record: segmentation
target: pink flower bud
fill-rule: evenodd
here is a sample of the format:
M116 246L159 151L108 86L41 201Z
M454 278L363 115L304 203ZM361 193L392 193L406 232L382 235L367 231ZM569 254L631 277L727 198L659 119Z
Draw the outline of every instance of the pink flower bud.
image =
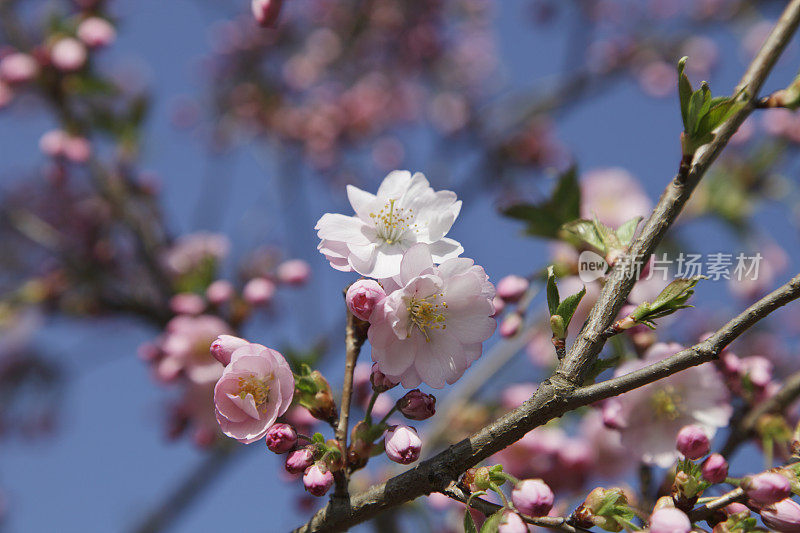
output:
M315 496L319 497L325 495L333 483L333 476L329 469L324 464L317 462L307 469L303 477L303 483L306 491Z
M218 360L222 364L227 366L230 362L232 353L239 348L249 345L250 343L244 339L229 335L221 335L210 345L210 351L214 358Z
M610 429L614 429L618 430L623 429L628 425L624 415L622 402L614 398L612 398L603 403L602 412L602 420L604 425Z
M378 392L384 392L398 385L390 379L377 367L377 363L373 363L371 373L369 378L373 391Z
M276 288L274 283L268 279L261 277L250 279L243 289L242 297L249 303L254 306L260 306L268 304L273 298Z
M81 22L77 28L77 35L79 39L88 46L93 48L106 46L114 41L116 37L116 31L113 25L105 19L98 17L89 17Z
M20 84L28 82L34 79L40 70L37 62L31 55L19 52L14 52L3 57L0 61L0 79L10 84Z
M675 508L664 507L655 511L650 518L650 533L689 533L692 528L691 523L687 515L679 509Z
M771 383L773 366L769 360L761 356L748 356L740 360L740 373L744 376L756 387L763 388Z
M517 509L523 514L534 517L546 516L550 511L554 502L554 495L549 486L540 479L528 479L522 481L515 486L512 492L512 500Z
M297 434L293 427L288 424L282 423L275 423L266 433L265 438L267 447L273 452L280 454L288 452L296 445L298 438Z
M216 305L221 305L231 300L235 292L232 284L226 280L216 280L209 285L206 290L206 297L211 304Z
M290 452L287 456L285 464L285 469L292 474L298 474L303 472L314 464L314 459L312 449L305 447Z
M512 337L518 333L522 325L523 321L522 316L518 313L512 313L505 317L505 318L501 323L499 330L501 335L505 338Z
M39 149L46 155L52 157L57 157L63 155L67 136L66 133L61 130L51 130L42 135L39 141Z
M800 505L790 498L786 498L775 503L759 511L765 525L772 530L787 533L800 532Z
M79 70L85 65L87 58L87 52L83 43L73 38L68 37L60 39L54 43L50 49L50 59L53 65L58 69L65 72L71 72Z
M676 444L677 450L688 459L693 460L699 459L707 454L709 450L710 444L708 437L703 429L694 425L687 425L682 428L677 435Z
M723 456L717 453L713 453L702 463L702 475L704 479L712 483L720 483L724 482L728 474L728 463Z
M276 273L278 280L282 283L293 285L302 285L306 283L310 277L311 271L310 267L307 262L300 259L292 259L284 262L278 265Z
M500 533L528 533L528 527L516 512L509 511L505 511L497 530Z
M501 297L495 296L492 301L494 308L494 312L492 316L496 316L502 313L505 307L505 302Z
M785 477L777 473L771 472L764 472L744 479L741 485L750 499L757 504L762 505L770 505L788 497L791 492L791 486L789 480Z
M282 0L253 0L251 5L253 14L258 24L264 27L269 27L275 24L281 8Z
M430 394L423 393L418 389L414 389L405 394L398 402L398 409L405 417L414 420L424 420L434 415L435 411L436 398Z
M90 142L85 137L77 136L67 136L64 141L63 150L63 155L69 160L75 163L85 163L91 157L92 149Z
M748 507L743 504L736 502L729 504L722 509L729 516L734 514L745 513L749 515L750 511Z
M497 284L496 289L497 296L507 302L517 302L525 293L529 287L529 281L525 278L515 275L508 275L500 280Z
M384 289L376 281L369 279L361 279L352 284L348 289L346 296L346 303L352 314L362 320L368 321L373 310L377 305L386 295Z
M391 460L400 464L409 464L415 462L419 457L421 450L422 442L414 428L402 425L392 426L386 431L385 438L385 450L387 457Z
M196 315L202 313L205 307L205 302L202 297L194 293L180 293L175 295L170 299L169 304L170 308L174 313L179 314Z

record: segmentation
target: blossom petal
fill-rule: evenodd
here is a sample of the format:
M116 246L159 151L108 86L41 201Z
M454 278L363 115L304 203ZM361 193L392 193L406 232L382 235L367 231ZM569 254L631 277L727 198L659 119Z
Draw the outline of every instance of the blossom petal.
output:
M318 236L322 239L338 241L343 241L349 244L358 244L363 245L371 243L362 230L365 226L364 222L355 217L338 214L326 213L320 219L315 227L318 231Z
M371 193L367 192L352 185L347 185L346 189L349 202L360 219L366 223L372 223L369 215L372 204L376 201L376 196Z
M411 173L407 171L396 170L389 173L382 182L377 192L377 196L380 197L389 199L393 198L398 199L401 197L408 187L411 179Z
M442 263L450 259L457 258L464 250L460 243L450 238L444 238L430 244L430 252L435 263Z
M414 365L422 380L433 388L442 388L446 383L455 381L462 373L466 365L462 347L455 337L445 331L438 331L431 336L430 342L426 341L420 333L421 341L416 338L417 354Z
M425 244L419 243L408 249L403 256L400 267L400 277L403 285L407 284L414 278L418 276L424 271L430 268L434 265L429 246Z

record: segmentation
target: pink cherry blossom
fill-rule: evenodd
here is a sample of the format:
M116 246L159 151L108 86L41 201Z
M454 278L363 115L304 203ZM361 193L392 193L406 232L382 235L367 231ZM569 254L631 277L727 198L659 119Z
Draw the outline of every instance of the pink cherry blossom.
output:
M87 58L87 51L85 45L76 39L69 37L60 39L53 44L50 49L50 59L55 67L60 70L67 72L75 71L80 69L85 65Z
M527 290L530 284L530 283L526 278L515 275L509 275L502 278L497 284L497 296L508 302L515 302L519 300Z
M92 48L96 48L106 46L113 42L116 37L116 31L113 25L105 19L98 17L89 17L79 24L76 32L79 39L88 46Z
M491 301L494 296L494 289L482 267L475 265L472 260L463 258L451 259L436 267L427 245L419 244L409 249L403 257L399 279L401 288L389 294L372 314L368 335L372 349L372 358L386 376L408 388L416 387L423 382L436 389L454 383L481 354L483 341L491 336L496 326Z
M399 275L404 252L416 243L430 244L430 253L437 264L456 257L464 250L458 242L445 237L460 212L461 204L452 191L434 191L423 174L404 171L394 171L387 175L375 195L348 184L347 190L348 198L356 214L352 216L327 213L320 218L315 228L321 241L318 248L334 268L343 271L354 271L364 276L380 279Z
M650 533L689 533L692 529L691 523L687 515L680 510L673 507L665 507L657 510L650 516Z
M248 281L243 288L242 295L245 301L254 306L262 306L268 304L272 299L276 290L275 284L269 279L261 277L257 277Z
M222 366L209 352L209 347L217 336L228 334L232 332L228 324L219 318L211 315L201 315L197 316L179 315L171 320L167 325L165 332L160 338L157 343L163 356L157 363L156 370L157 375L167 380L183 372L192 381L199 383L217 380L221 374Z
M386 295L382 286L376 280L362 279L352 284L348 289L346 295L346 303L349 309L354 315L362 320L368 321L373 310Z
M764 522L764 524L773 530L782 533L800 533L800 505L790 498L786 498L768 506L760 509L759 512Z
M728 475L728 463L724 457L718 453L713 453L702 463L702 475L704 479L712 483L720 483L724 482Z
M200 314L205 308L205 302L202 297L194 293L179 293L172 297L169 302L170 310L177 314L182 314L193 315Z
M232 354L230 363L225 369L214 390L214 398L217 419L223 432L230 437L248 444L263 438L278 416L286 412L292 400L294 389L294 377L286 361L279 352L256 344L251 344L238 349Z
M233 286L228 280L216 280L209 285L206 290L206 297L211 304L216 305L221 305L229 301L233 298L235 291Z
M732 410L728 400L728 390L714 367L709 365L693 367L653 383L621 395L615 398L619 403L618 421L625 426L620 431L623 446L628 448L630 456L640 458L644 461L664 468L669 467L679 454L674 446L677 433L684 425L694 424L703 429L711 439L718 428L727 426ZM657 343L646 352L644 358L625 362L616 369L615 376L621 376L658 361L682 349L681 345Z
M692 460L700 459L708 453L710 444L709 438L703 429L694 425L686 425L678 433L676 443L677 450L686 458Z
M268 449L279 454L285 453L292 449L296 444L299 439L295 430L291 425L283 423L276 423L270 427L266 434L265 439Z
M165 252L162 259L165 266L173 275L180 276L187 274L197 269L205 267L209 263L216 263L226 256L230 247L229 239L224 235L206 232L200 232L180 236L169 250Z
M18 52L13 52L0 59L0 79L10 84L19 84L28 82L34 79L37 75L39 71L39 66L35 59L29 54Z
M306 491L315 496L320 497L324 495L329 490L333 483L333 476L329 469L324 464L318 462L309 467L306 471L303 477L303 483Z
M744 479L741 485L750 500L759 505L770 505L788 497L791 493L791 486L789 480L783 475L773 472L765 472Z
M500 533L525 533L528 531L528 527L516 512L509 511L505 511L497 530Z
M385 441L385 451L388 458L400 464L409 464L415 462L419 457L421 450L422 442L414 428L403 425L389 427L386 432Z
M595 215L603 223L615 229L627 221L637 216L647 216L653 204L638 182L627 170L620 168L595 169L586 173L581 182L582 201L581 212L582 217L592 219Z
M219 335L216 340L213 341L210 347L210 351L214 358L224 365L229 365L233 352L239 348L250 344L247 340L230 335Z
M526 515L534 517L546 516L550 511L554 502L554 495L549 486L540 479L528 479L522 481L515 486L512 492L512 500L517 510Z
M307 282L311 274L311 269L307 262L300 259L293 259L284 262L278 265L276 272L277 277L280 282L291 285L301 285Z

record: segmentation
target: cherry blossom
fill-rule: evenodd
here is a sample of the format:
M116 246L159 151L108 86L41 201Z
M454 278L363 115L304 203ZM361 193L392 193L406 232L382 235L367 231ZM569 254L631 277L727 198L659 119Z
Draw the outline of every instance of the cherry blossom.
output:
M481 354L483 342L493 334L497 323L491 316L494 311L491 301L495 291L482 267L475 265L471 259L461 258L447 260L437 267L427 245L418 244L409 249L403 257L399 279L401 288L388 295L372 313L368 336L372 349L372 359L389 379L400 383L406 388L413 388L424 382L435 389L454 383Z
M464 251L457 241L445 237L460 212L461 203L451 191L434 191L423 174L404 171L393 171L386 176L375 195L349 185L347 189L348 198L356 214L352 216L327 213L320 218L315 228L321 241L317 248L328 260L333 268L343 271L354 271L364 276L380 279L398 276L404 252L417 243L430 244L430 253L437 264L456 257Z

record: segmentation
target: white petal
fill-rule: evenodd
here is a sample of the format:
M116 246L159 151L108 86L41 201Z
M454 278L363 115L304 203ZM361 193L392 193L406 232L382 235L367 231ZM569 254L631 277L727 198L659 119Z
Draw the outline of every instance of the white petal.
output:
M494 332L496 328L496 321L485 314L467 314L457 315L449 314L446 321L447 331L456 336L462 344L467 344L480 343L488 339Z
M439 272L442 278L449 278L467 272L474 264L474 260L467 258L457 258L453 259L450 259L439 265Z
M448 381L452 383L462 374L465 367L465 359L461 345L454 336L449 334L445 331L436 331L431 334L431 341L427 343L423 336L421 342L417 340L417 353L414 364L417 371L423 381L433 388L442 388Z
M383 198L390 198L399 199L405 192L409 185L411 178L411 172L396 170L389 173L384 179L377 192L377 196Z
M389 278L397 276L400 272L402 257L402 248L397 245L382 245L377 248L373 259L366 261L361 261L357 258L350 256L350 265L360 274L364 276L378 279Z
M415 343L411 340L402 340L394 339L385 346L380 348L373 347L372 354L373 361L377 362L381 371L388 375L399 375L405 372L414 361L417 354L414 348Z
M369 215L372 205L376 201L376 196L351 185L347 185L346 189L347 193L348 199L355 212L361 220L367 223L372 223Z
M322 239L341 241L353 244L368 244L369 241L362 230L365 226L364 222L355 217L336 214L326 213L320 219L315 227L318 231L318 236Z
M428 245L419 243L408 249L403 256L400 268L400 276L403 286L426 270L434 265L430 250Z
M444 238L429 245L431 254L435 263L439 264L450 259L457 258L464 250L460 243L450 238Z

